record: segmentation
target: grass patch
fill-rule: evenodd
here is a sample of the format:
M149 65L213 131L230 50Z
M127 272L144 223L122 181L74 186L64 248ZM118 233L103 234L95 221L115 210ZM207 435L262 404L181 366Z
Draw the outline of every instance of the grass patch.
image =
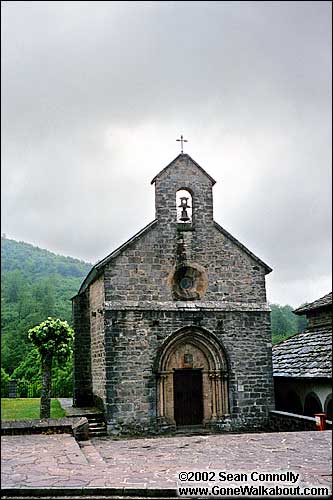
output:
M40 418L40 398L1 398L1 420L13 420L36 419ZM60 418L65 416L65 412L57 399L51 399L51 418Z

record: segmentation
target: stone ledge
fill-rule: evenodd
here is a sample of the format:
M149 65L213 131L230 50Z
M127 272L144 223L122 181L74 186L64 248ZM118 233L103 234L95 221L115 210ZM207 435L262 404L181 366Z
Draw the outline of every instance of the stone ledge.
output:
M48 434L65 433L73 435L78 440L85 440L89 439L89 428L88 419L85 417L65 417L58 419L48 419L16 420L3 420L1 423L1 435L39 434L46 433Z
M270 414L274 416L285 417L289 417L293 418L310 422L315 422L315 418L313 417L296 414L282 411L278 410L274 410L270 411Z
M269 411L271 428L274 431L283 431L287 430L291 431L310 430L317 430L316 423L316 419L312 417L290 413L276 410ZM332 429L332 421L326 419L326 430Z
M265 303L252 303L212 301L177 301L173 302L169 301L164 302L148 301L107 301L103 304L106 311L111 310L131 310L176 311L184 310L185 311L229 311L262 312L260 311L270 312L270 307Z

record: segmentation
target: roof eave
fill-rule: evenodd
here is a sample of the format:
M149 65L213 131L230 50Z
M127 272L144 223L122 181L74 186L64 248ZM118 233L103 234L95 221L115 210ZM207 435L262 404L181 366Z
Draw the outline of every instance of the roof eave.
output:
M88 287L98 276L99 273L98 272L96 267L94 266L90 271L82 283L78 292L77 295L81 295ZM75 298L74 296L73 299Z
M330 309L332 306L332 304L325 304L315 307L310 307L302 306L292 311L294 314L299 315L305 315L309 313L324 309Z
M102 274L102 270L109 261L121 254L122 251L148 231L157 223L157 219L155 219L137 233L123 244L112 252L106 257L96 263L92 268L82 283L79 290L77 295L81 295L94 280ZM73 299L76 297L74 295Z
M246 247L227 231L215 221L214 222L214 223L218 230L237 245L240 248L252 258L262 266L265 268L265 274L270 274L268 273L272 272L272 268L271 268L258 257L254 254Z
M331 292L310 303L305 304L297 308L293 311L294 314L303 315L311 311L316 311L320 309L327 308L331 308L332 306L332 292Z
M217 182L192 158L191 157L191 156L185 153L181 153L165 167L155 176L151 182L151 184L154 184L157 178L164 172L175 162L181 157L188 157L210 180L213 186Z

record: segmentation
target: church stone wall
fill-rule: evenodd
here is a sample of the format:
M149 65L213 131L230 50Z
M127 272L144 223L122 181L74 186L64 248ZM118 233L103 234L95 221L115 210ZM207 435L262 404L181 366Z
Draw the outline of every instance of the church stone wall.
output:
M90 326L90 308L88 290L73 299L72 306L73 322L75 334L74 341L74 384L73 405L78 407L83 406L88 406L92 404L91 363L91 349Z
M157 429L157 381L155 367L159 350L168 337L181 328L192 325L199 326L213 333L224 347L229 364L229 399L230 415L229 430L262 428L267 422L268 412L273 409L273 388L271 350L271 338L269 312L263 311L243 312L239 311L227 312L209 311L191 312L184 311L125 310L121 311L106 311L106 328L107 404L107 416L108 428L111 433L126 432L151 432Z
M168 276L173 265L174 256L172 243L167 241L160 233L160 228L156 226L152 228L137 241L132 243L123 253L114 259L105 267L105 298L107 301L114 300L147 300L156 301L160 300L165 301L172 300L171 291L168 286Z
M105 350L104 327L104 280L103 275L92 284L89 289L90 313L91 348L91 368L93 392L96 404L104 407L104 403L106 395L106 391L105 384L106 380L105 371Z
M130 427L135 426L134 421L147 423L155 416L156 386L155 377L152 371L152 348L149 326L142 321L142 313L135 311L119 312L106 316L106 342L107 398L107 419L115 430L122 430L123 425L131 424Z
M184 233L180 236L176 226L163 226L163 222L159 222L138 240L134 242L109 264L105 267L105 297L107 301L118 300L138 301L142 300L159 301L173 301L172 291L169 284L172 271L176 266L179 255L178 240L182 239L186 254L186 260L200 265L206 270L208 281L208 287L203 299L216 301L222 300L253 303L258 302L262 303L266 301L265 282L265 269L217 229L213 224L204 231L197 228L193 231Z

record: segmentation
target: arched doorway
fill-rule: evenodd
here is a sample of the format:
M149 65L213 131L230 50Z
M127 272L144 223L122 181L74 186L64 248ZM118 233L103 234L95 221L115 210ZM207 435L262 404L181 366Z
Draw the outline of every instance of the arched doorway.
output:
M229 414L228 391L228 371L226 357L220 344L210 333L196 327L183 329L170 337L162 347L159 354L156 367L158 383L157 391L158 397L157 405L158 411L158 417L167 422L178 426L204 424L217 420L225 415Z
M295 414L302 415L303 411L301 400L298 394L293 390L289 390L286 394L281 387L276 387L278 385L275 379L275 397L276 410L282 411Z
M325 404L325 409L326 417L328 420L332 420L333 416L333 405L332 394L329 394L326 399Z
M322 407L320 401L318 397L315 393L312 392L306 396L304 406L304 415L313 417L315 413L321 413L322 411Z
M302 405L300 398L296 392L297 391L291 390L287 393L284 403L284 411L295 414L301 415L303 414L303 410Z

